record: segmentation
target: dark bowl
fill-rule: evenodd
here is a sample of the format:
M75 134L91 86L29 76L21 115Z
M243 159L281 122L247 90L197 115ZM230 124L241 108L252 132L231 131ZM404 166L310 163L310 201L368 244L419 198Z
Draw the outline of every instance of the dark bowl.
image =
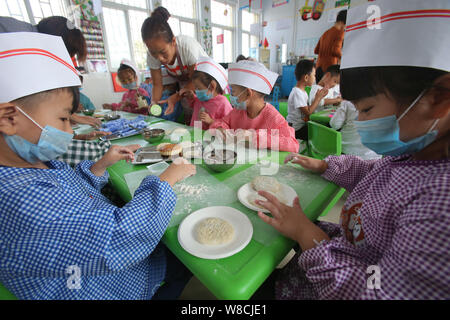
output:
M88 116L92 116L93 115L95 111L93 110L84 110L82 111L84 115Z
M165 130L161 129L144 129L141 135L143 139L150 143L155 143L160 141L164 138L165 134Z
M216 172L224 172L230 169L235 165L237 157L237 153L231 150L227 149L215 149L203 155L203 161L206 166L212 170Z

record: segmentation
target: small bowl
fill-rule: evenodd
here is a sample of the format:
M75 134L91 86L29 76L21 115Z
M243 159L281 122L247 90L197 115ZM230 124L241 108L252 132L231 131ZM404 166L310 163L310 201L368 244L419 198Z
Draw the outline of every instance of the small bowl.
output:
M160 141L164 138L165 134L165 130L163 129L144 129L141 135L143 139L150 143L155 143Z
M225 149L215 149L211 151L204 154L203 159L204 164L210 169L216 172L224 172L230 169L235 165L237 157L237 153L231 150Z

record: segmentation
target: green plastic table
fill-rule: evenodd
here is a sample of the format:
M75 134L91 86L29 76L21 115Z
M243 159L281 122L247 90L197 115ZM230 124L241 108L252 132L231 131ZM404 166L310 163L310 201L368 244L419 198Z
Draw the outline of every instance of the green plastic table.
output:
M317 122L324 125L329 126L330 121L336 110L334 109L325 109L325 110L315 113L314 112L311 116L310 114L310 120Z
M218 299L249 299L292 248L295 243L280 234L272 227L266 224L257 216L256 212L245 207L237 198L237 192L242 185L249 182L253 177L270 171L277 170L276 178L281 182L291 186L299 196L302 207L310 220L316 220L332 201L339 192L339 187L312 173L306 171L296 165L283 165L284 159L289 153L264 150L260 152L246 149L239 151L238 155L248 151L248 163L238 163L231 169L223 173L212 172L201 163L197 166L197 174L175 185L174 190L177 195L177 202L172 219L163 237L163 242ZM178 226L186 216L202 208L210 206L228 206L238 209L250 219L253 227L252 240L243 250L227 258L212 260L198 258L185 251L179 244L177 236ZM140 182L149 174L146 165L134 165L121 161L108 168L110 182L124 200L129 201ZM139 143L143 146L147 144L138 136L112 141L121 145ZM192 132L193 128L168 121L152 124L151 127L185 127ZM203 190L201 194L187 194L182 191L184 185ZM162 142L169 141L166 137Z

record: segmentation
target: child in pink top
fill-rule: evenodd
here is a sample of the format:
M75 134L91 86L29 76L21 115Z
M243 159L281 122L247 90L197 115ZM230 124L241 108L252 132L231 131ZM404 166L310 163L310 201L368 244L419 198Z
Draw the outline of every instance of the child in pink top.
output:
M118 70L117 75L122 87L129 90L125 92L120 103L103 104L103 109L110 109L114 111L123 111L127 112L148 115L148 108L143 108L139 107L137 100L140 95L150 106L150 98L146 90L138 86L137 81L138 81L137 70L132 63L126 60L123 60Z
M231 105L227 98L223 94L227 84L226 70L212 59L208 57L201 57L196 66L196 70L193 75L193 83L195 87L195 94L190 90L183 95L190 100L191 106L193 109L193 114L191 119L190 126L194 126L196 121L201 121L203 130L207 130L213 122L226 116L232 109Z
M229 114L220 120L216 120L210 125L210 129L235 129L251 130L251 132L244 132L244 138L250 136L252 145L257 148L268 148L281 151L298 152L299 148L299 144L295 137L295 132L293 128L289 126L287 122L281 114L270 104L264 101L264 96L270 93L276 80L278 75L266 69L262 64L252 61L240 61L239 63L231 64L228 70L229 74L229 82L232 90L231 103L234 108ZM236 137L239 139L239 132Z

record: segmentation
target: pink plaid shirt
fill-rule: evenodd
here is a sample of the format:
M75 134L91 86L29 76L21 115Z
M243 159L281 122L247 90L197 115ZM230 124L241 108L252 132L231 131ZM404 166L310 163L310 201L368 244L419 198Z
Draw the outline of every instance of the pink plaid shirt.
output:
M389 157L379 160L365 161L355 156L330 157L326 159L329 166L323 177L348 190L350 194L342 210L340 226L322 222L318 224L332 239L302 253L298 253L284 270L276 285L276 294L278 299L450 299L450 203L450 160L428 161L413 161L409 156ZM371 289L368 285L368 278L372 276L369 266L377 266L379 270L380 289Z

